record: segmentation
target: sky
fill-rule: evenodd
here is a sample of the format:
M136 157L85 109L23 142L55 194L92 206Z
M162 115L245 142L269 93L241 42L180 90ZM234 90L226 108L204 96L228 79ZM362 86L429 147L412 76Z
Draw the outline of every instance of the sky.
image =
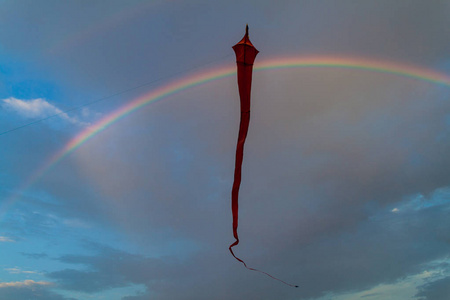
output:
M450 135L450 1L431 0L327 1L204 0L106 1L0 0L0 299L74 300L95 299L125 300L170 299L268 299L297 300L398 299L443 300L450 294ZM233 251L251 267L262 270L300 288L289 287L260 273L250 271L232 257L227 247L232 243L231 189L239 121L239 100L232 46L243 37L248 22L251 41L260 52L254 64L251 119L244 155L238 230L241 242Z

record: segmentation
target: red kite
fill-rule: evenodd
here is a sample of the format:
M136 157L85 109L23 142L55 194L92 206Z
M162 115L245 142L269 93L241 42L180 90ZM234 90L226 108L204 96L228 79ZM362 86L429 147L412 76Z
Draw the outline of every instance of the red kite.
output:
M240 100L241 116L236 152L234 179L232 190L232 204L233 226L233 234L236 241L228 247L232 255L248 269L266 274L267 275L272 278L282 282L290 286L295 286L274 277L267 273L253 268L248 267L244 261L234 255L232 248L240 243L237 231L238 225L238 202L239 190L241 182L241 172L243 157L244 146L248 131L250 116L250 100L252 76L253 64L256 56L259 52L249 40L248 31L248 26L247 24L245 35L240 42L233 46L236 55L237 69L237 77Z

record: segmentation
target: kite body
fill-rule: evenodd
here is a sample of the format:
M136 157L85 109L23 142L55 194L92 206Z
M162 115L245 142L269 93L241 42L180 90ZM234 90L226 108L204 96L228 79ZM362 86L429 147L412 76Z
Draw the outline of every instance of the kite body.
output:
M244 261L234 255L232 248L240 243L237 230L238 226L238 210L239 204L238 200L241 181L241 171L242 167L244 146L248 130L250 118L250 101L252 77L253 65L256 56L259 52L249 40L248 31L248 27L247 25L245 37L233 47L236 55L237 71L237 78L239 91L241 116L240 117L240 124L236 152L236 156L234 178L232 189L232 204L233 226L233 235L236 241L230 245L229 249L234 258L241 262L248 269L262 273L289 286L298 287L283 281L265 272L252 268L248 267Z
M253 65L255 58L259 51L251 43L248 36L248 26L247 26L245 35L240 42L233 46L236 55L237 69L237 76L240 100L241 117L236 152L234 179L232 190L232 204L233 226L233 233L235 241L229 248L232 255L238 260L245 264L242 260L236 257L233 252L232 247L236 246L239 242L239 239L237 231L238 225L238 199L241 180L241 171L243 156L244 145L247 135L250 118L250 100L252 76Z

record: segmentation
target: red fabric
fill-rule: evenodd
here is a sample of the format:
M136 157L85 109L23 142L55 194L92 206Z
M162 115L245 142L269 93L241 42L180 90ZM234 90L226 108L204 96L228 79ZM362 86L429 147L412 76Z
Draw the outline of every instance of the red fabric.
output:
M237 77L240 99L241 114L239 131L236 152L234 179L232 190L232 204L233 226L233 235L236 241L230 245L229 249L234 258L243 263L246 268L255 271L260 272L274 279L293 287L297 287L299 286L292 285L272 276L265 272L252 268L248 267L244 261L234 255L233 249L231 248L239 244L238 230L238 200L241 181L241 172L243 157L244 146L248 130L250 118L250 101L253 65L255 58L259 51L251 43L248 36L248 26L247 26L245 35L242 40L233 47L236 55L237 69Z
M233 234L236 241L228 248L235 258L245 264L245 263L234 255L232 248L239 243L239 239L237 231L238 225L238 202L239 190L241 182L241 170L243 158L244 145L247 135L250 118L250 101L251 87L253 63L258 52L249 40L248 35L248 28L243 39L233 47L236 55L237 67L237 76L240 99L241 115L239 132L236 151L236 156L234 178L232 190L232 204L233 226Z

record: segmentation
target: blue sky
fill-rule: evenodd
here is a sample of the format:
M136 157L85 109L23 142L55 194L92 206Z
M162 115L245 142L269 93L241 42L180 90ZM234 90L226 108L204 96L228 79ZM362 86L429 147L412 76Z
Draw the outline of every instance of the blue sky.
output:
M443 300L450 292L450 158L450 86L402 76L364 70L316 67L255 71L252 90L252 116L245 151L240 199L239 243L234 252L253 267L300 286L296 290L255 272L248 271L228 253L228 245L232 243L231 190L239 115L239 102L235 77L228 77L189 88L144 107L118 121L97 134L29 184L30 178L72 139L114 111L157 88L196 74L235 64L231 47L241 39L248 22L252 42L260 52L254 64L275 58L321 56L393 63L449 75L450 4L446 1L245 1L0 1L0 300L44 299L48 300L89 299L133 300L154 299L396 299Z

